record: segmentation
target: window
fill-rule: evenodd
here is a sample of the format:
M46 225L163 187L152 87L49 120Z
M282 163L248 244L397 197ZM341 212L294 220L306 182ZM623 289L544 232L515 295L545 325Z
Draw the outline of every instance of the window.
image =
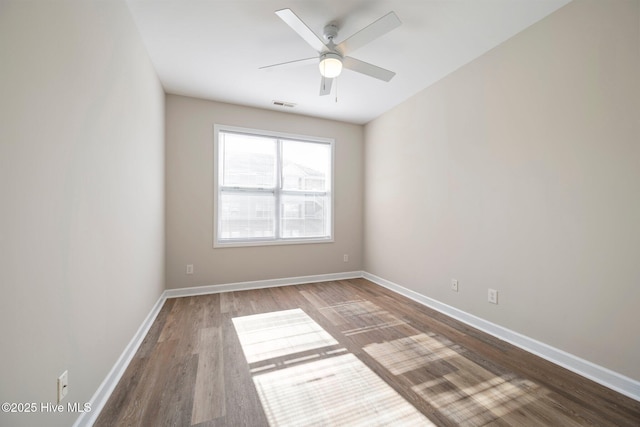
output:
M214 127L215 141L214 146L216 168L214 205L215 225L214 246L238 246L332 241L332 183L333 139L297 136L217 125Z

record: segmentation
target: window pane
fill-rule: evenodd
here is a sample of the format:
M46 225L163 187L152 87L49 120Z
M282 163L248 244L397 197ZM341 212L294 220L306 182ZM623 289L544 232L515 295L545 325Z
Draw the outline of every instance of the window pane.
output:
M276 173L277 141L273 138L227 133L220 133L222 165L223 170L222 185L226 186L243 187L273 188L276 184Z
M221 203L220 216L220 239L271 238L275 238L275 196L272 194L241 192L233 192L225 191L221 193L219 202Z
M327 196L303 195L283 195L281 199L281 232L283 238L310 237L326 237L329 235L328 218L327 210L328 210Z
M330 163L331 147L327 144L314 143L285 140L282 143L283 173L283 189L290 190L327 191L330 186L329 178L330 176Z

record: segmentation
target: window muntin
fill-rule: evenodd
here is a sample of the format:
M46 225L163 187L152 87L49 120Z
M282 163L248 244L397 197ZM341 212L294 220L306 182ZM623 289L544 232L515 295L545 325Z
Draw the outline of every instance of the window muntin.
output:
M214 246L248 246L268 244L303 243L332 241L332 184L333 140L289 135L216 125L214 130L216 163L217 167L214 202L215 214Z

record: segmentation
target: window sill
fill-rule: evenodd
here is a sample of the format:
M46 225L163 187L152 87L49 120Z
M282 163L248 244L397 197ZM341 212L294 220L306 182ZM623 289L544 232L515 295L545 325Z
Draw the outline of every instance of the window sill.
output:
M235 241L221 242L215 241L213 247L216 249L224 248L245 247L274 246L290 245L311 244L334 243L334 238L324 238L322 239L290 239L276 240L254 241Z

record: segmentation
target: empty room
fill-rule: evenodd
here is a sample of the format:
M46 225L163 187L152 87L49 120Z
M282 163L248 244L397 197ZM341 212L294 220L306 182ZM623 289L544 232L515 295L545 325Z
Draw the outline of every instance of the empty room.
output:
M494 426L639 426L640 415L640 0L53 0L0 0L0 363L0 426Z

